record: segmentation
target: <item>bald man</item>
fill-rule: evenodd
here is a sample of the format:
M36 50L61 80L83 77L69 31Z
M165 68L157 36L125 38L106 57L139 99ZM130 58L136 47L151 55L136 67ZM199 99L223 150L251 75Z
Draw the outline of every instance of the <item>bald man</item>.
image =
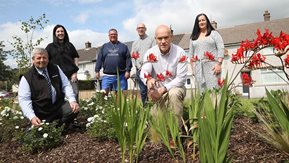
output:
M142 81L146 84L148 91L148 95L151 97L152 101L160 101L158 100L166 101L179 120L179 124L181 122L181 118L183 114L183 101L186 94L185 87L186 78L187 72L187 62L181 59L185 57L186 55L185 51L180 47L172 43L172 36L171 31L169 27L165 25L161 25L156 28L155 34L155 38L157 45L153 47L147 51L144 57L144 63L141 70L140 74Z
M141 99L144 107L147 101L147 88L140 78L140 72L143 62L143 57L147 50L156 44L155 43L154 38L150 37L146 34L146 27L144 23L139 23L137 26L136 30L139 36L139 39L133 42L132 47L131 53L132 55L132 61L136 69L136 81L138 84L140 89ZM134 57L134 55L139 55L138 57Z

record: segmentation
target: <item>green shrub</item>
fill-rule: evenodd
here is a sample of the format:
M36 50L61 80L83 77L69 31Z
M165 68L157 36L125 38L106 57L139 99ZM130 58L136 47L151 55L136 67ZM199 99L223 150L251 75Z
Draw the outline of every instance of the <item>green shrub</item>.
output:
M23 116L21 111L13 109L12 109L9 107L5 107L3 108L5 109L1 110L0 117L0 142L5 142L13 140L16 140L23 131L23 130L28 124L28 122L24 120L24 116Z
M79 80L78 83L79 90L94 90L95 88L94 82L96 81L92 80Z
M252 130L256 132L269 143L288 154L289 152L289 109L288 100L289 94L288 92L280 91L273 91L269 92L266 88L267 99L261 99L258 104L255 110L255 113L260 121L261 121L264 128L266 132L262 131L263 132L255 131L254 129L250 128Z
M37 127L32 126L29 130L24 133L21 139L22 145L24 150L29 152L32 153L49 149L56 147L62 144L63 140L62 134L63 130L63 126L59 127L58 127L56 122L50 123L43 121L41 126Z
M113 129L111 117L112 117L112 108L114 107L114 103L112 97L111 99L111 95L107 96L104 96L102 92L96 92L96 96L86 101L81 101L81 105L82 107L80 112L80 116L85 118L87 121L86 127L89 134L91 136L97 139L110 138L116 138L114 129Z

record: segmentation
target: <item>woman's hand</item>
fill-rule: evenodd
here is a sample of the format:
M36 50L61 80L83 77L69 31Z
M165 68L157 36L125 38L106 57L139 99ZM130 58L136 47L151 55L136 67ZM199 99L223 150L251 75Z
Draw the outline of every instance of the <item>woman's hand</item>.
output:
M213 66L212 70L213 70L215 75L217 75L221 73L222 69L221 68L221 64L219 63L217 63Z

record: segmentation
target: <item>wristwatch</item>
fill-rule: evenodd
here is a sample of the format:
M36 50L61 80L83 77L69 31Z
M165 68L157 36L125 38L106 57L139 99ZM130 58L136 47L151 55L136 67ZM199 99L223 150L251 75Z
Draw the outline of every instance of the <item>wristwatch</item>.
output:
M222 65L222 61L218 61L219 64Z

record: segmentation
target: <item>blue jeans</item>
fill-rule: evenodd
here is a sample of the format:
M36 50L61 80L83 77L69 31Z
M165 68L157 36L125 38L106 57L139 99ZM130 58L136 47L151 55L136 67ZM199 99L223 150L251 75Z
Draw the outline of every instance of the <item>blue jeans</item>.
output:
M102 90L103 90L112 91L110 90L116 91L118 90L117 83L117 76L108 76L104 75L102 78ZM120 83L121 90L127 90L128 87L127 80L125 77L125 73L123 73L119 75Z
M141 98L143 105L145 105L148 99L147 94L147 87L142 81L140 78L140 71L139 69L136 73L136 80L139 86L140 90Z

